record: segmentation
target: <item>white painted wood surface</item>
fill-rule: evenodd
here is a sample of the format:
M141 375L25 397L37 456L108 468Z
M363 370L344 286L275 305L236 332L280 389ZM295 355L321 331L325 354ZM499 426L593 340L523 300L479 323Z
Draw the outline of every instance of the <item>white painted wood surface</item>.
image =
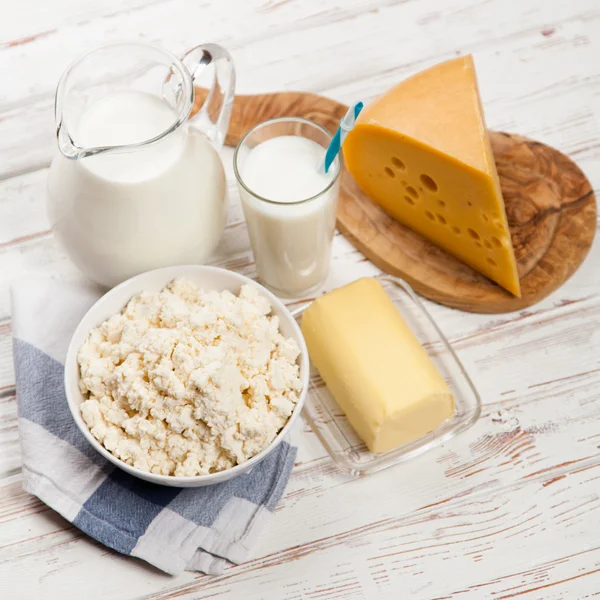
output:
M596 0L255 0L188 1L180 0L24 0L4 1L0 26L0 387L0 599L180 599L221 598L310 599L413 598L417 599L472 598L582 599L600 596L600 289L598 244L578 273L559 291L532 309L500 317L465 314L427 303L478 386L485 403L482 419L469 432L417 460L369 478L354 480L340 474L306 425L297 428L298 460L273 526L265 534L253 560L216 578L187 573L175 579L96 544L21 489L20 455L11 350L10 281L20 275L38 273L72 280L81 277L51 237L45 211L46 168L53 150L52 92L61 73L74 57L110 41L141 40L156 42L178 53L204 40L228 46L236 62L240 94L295 89L314 91L344 101L369 100L410 73L459 53L474 52L489 127L537 137L577 159L598 192L600 185L600 3ZM232 197L229 225L215 262L253 275L252 259L231 173L231 151L224 152ZM338 234L329 288L377 271Z

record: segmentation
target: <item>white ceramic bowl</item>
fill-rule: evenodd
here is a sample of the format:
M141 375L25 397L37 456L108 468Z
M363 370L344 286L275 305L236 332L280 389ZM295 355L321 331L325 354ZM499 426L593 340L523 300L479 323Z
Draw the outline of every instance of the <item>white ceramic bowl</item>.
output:
M234 272L215 267L191 265L187 266L169 267L147 272L134 277L120 284L108 292L93 305L80 322L70 342L65 365L65 383L66 397L75 422L89 443L105 458L127 472L141 479L160 484L178 487L198 487L218 483L234 477L246 471L259 462L281 442L299 416L307 393L309 376L309 358L304 339L294 318L281 301L269 291L254 281ZM150 473L133 467L120 460L104 448L92 435L83 419L79 408L84 399L79 389L80 372L77 362L77 353L92 329L123 309L131 297L145 290L158 291L176 277L184 277L205 290L228 290L238 295L242 284L249 284L259 289L261 293L269 299L273 312L280 320L280 329L283 334L296 340L301 350L299 358L300 374L303 387L299 400L287 423L267 448L246 462L221 472L207 475L188 477L167 476Z

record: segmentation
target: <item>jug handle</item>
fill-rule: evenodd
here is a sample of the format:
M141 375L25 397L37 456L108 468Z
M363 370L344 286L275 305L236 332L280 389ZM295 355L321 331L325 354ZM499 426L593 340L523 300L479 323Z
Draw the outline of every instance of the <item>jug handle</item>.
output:
M191 118L205 134L218 150L223 146L229 123L233 104L235 87L235 72L231 56L226 50L217 44L207 43L195 47L185 53L181 59L191 76L194 85L207 66L214 64L214 75L213 82L205 101L200 110Z

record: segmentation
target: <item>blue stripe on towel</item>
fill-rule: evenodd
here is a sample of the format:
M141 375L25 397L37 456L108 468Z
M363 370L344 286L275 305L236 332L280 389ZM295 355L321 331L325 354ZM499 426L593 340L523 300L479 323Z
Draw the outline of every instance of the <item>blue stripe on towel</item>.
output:
M14 338L13 343L14 352L19 416L38 424L57 437L67 442L73 446L98 466L108 466L108 462L90 445L75 424L68 405L64 389L64 369L63 365L27 342Z
M144 481L134 477L116 468L106 480L89 498L75 519L74 524L105 544L121 552L130 553L151 522L180 492L180 488L163 486Z

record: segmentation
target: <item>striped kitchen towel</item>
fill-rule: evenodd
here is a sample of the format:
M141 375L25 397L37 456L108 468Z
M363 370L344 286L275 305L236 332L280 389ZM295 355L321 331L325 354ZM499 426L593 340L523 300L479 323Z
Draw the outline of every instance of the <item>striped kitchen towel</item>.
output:
M91 447L77 428L68 408L63 386L63 363L71 336L80 319L101 293L90 286L61 283L51 279L19 280L12 289L14 351L23 469L23 486L85 533L118 552L140 558L173 575L189 570L219 575L228 564L245 562L260 533L272 518L272 511L280 499L291 472L296 450L285 441L249 472L226 482L202 488L175 488L157 485L133 477L108 462Z

